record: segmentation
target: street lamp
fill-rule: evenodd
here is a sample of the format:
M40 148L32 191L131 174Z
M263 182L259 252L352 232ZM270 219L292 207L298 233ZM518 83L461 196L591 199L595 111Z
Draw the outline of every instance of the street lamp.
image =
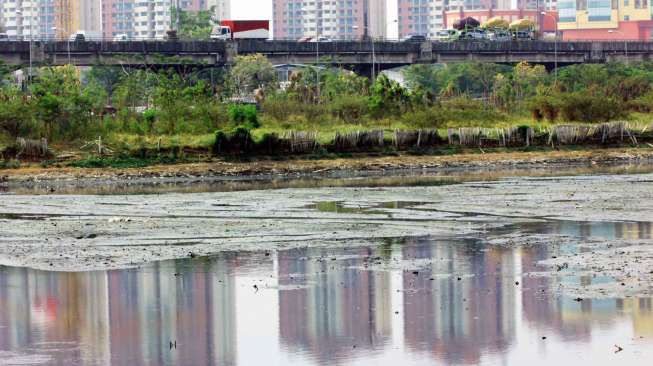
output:
M629 62L628 55L628 45L627 40L624 33L623 32L612 29L608 30L608 33L613 33L622 34L620 35L624 36L624 44L625 50L626 64L630 63Z
M557 83L558 71L557 50L558 29L557 20L553 15L549 14L544 11L543 10L540 14L546 17L547 16L551 17L554 22L555 26L554 47L554 78L556 85Z

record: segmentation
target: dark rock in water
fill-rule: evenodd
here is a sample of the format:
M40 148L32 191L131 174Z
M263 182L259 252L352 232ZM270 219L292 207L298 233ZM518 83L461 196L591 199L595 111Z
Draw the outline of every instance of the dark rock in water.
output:
M615 345L616 351L615 349L615 353L618 353L624 350L623 348L618 345Z

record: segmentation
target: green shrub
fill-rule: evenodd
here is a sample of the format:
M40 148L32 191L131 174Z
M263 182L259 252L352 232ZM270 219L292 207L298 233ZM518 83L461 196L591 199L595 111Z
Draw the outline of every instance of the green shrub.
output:
M332 115L348 123L358 123L368 112L368 99L363 96L349 96L345 97L339 97L328 103L328 106Z
M628 102L627 106L629 110L640 112L647 113L653 112L653 92L649 92L632 100Z
M537 96L530 99L526 104L528 109L535 120L540 121L544 119L551 121L556 121L558 114L558 107L555 98L547 96Z
M147 126L147 131L151 133L153 130L155 122L156 121L158 112L154 109L146 109L142 114L143 119ZM141 130L143 129L138 129Z
M603 122L625 117L626 113L625 106L623 102L614 97L602 95L595 95L578 92L562 94L558 100L559 110L559 114L562 119L566 121L589 122Z
M248 152L256 146L253 140L249 129L243 126L239 126L229 133L226 133L222 131L217 131L212 149L213 154L216 155L224 153L239 154Z
M260 124L258 118L256 107L252 105L239 105L235 104L228 107L228 112L231 122L237 125L241 125L245 126L249 129L259 128Z
M0 169L16 169L20 168L21 164L19 160L14 159L11 159L7 160L0 160Z
M443 108L451 110L464 111L473 111L475 112L487 109L485 105L481 100L475 100L468 97L462 97L458 97L447 99L442 101L441 104Z
M528 107L531 113L535 119L540 120L544 118L550 121L553 121L559 118L564 121L575 122L603 122L626 117L626 106L620 99L615 97L604 95L576 92L570 93L558 93L553 95L536 97L529 100Z
M446 121L444 120L445 114L441 108L433 107L435 108L423 109L403 114L401 119L406 125L417 128L424 129L435 129L443 127Z

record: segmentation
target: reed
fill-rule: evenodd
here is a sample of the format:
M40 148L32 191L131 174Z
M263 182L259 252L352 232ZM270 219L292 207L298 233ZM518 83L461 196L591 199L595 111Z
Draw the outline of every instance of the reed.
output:
M343 133L337 132L333 142L333 149L337 152L343 152L357 150L371 150L383 148L384 144L384 132L381 130L374 130L372 131L359 131L348 133Z
M287 140L290 146L291 153L312 153L317 149L319 145L317 141L318 136L317 132L312 132L290 131L283 136L283 139Z
M561 125L559 126L555 126L550 133L549 138L549 144L553 146L556 142L560 145L568 145L586 143L590 141L593 133L591 126L581 125Z
M17 151L16 158L26 158L30 159L41 158L51 155L49 148L47 139L43 138L39 140L35 140L20 138L16 139Z
M616 142L623 142L626 136L632 136L629 130L629 125L625 122L613 122L609 123L604 123L596 126L593 134L595 139L600 139L601 143Z
M525 146L527 147L532 145L534 141L535 135L534 129L530 127L526 126L515 127L507 128L502 130L502 146Z

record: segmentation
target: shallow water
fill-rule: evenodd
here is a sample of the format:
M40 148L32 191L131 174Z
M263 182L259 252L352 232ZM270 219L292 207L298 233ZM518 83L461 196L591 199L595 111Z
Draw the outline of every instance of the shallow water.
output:
M577 301L557 291L565 283L607 281L611 278L584 276L539 277L528 274L540 271L537 261L586 249L578 245L589 240L631 239L651 240L652 226L647 222L632 223L548 221L504 226L496 235L524 234L563 235L572 239L561 245L538 244L514 247L487 244L483 239L464 238L443 240L428 238L385 239L363 246L344 248L301 248L255 252L227 252L211 257L159 262L134 269L74 273L40 271L22 268L0 267L0 364L107 365L431 365L435 364L538 365L564 364L585 365L648 365L653 355L653 301L648 298L607 299ZM341 206L328 203L326 208Z

